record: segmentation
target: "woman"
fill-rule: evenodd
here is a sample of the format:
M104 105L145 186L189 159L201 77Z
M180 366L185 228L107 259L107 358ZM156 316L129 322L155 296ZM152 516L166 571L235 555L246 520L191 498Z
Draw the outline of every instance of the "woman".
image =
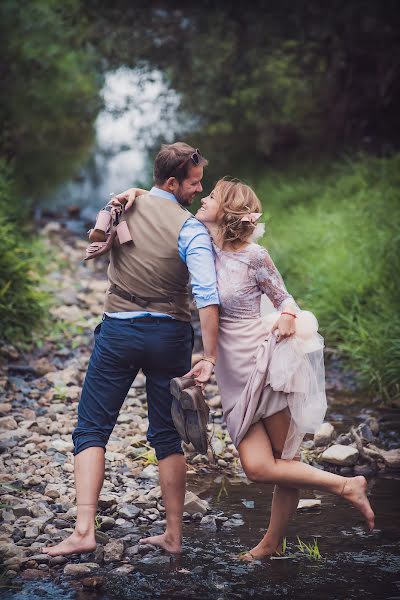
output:
M315 357L322 357L322 339L315 331L308 335L310 327L306 324L306 337L301 341L300 326L304 329L303 314L287 290L279 273L265 248L252 241L257 219L261 213L261 204L253 190L240 181L219 180L210 195L203 199L196 216L208 229L214 243L218 288L221 304L217 362L215 372L220 391L223 410L229 433L238 450L243 469L247 477L253 481L275 484L270 521L266 534L256 546L241 556L246 560L260 559L280 551L286 528L297 507L300 487L331 492L349 501L365 518L371 530L374 526L374 515L366 494L367 481L363 476L347 478L320 470L299 461L297 455L304 433L323 420L326 405L324 391L321 387L321 364L311 364ZM260 307L262 293L267 295L280 314L275 313L273 327L261 317ZM196 366L188 375L196 376ZM137 189L136 195L145 192Z

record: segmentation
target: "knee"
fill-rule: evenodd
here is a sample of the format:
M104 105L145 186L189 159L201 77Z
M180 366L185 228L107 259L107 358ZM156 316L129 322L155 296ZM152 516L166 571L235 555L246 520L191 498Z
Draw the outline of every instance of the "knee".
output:
M269 466L264 463L253 463L248 465L243 465L244 472L249 480L253 482L266 483L272 483L273 479L271 469Z

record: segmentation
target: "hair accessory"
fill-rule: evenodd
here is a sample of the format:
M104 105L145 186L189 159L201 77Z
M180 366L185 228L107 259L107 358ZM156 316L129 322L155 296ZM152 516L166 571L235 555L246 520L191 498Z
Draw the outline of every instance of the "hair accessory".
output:
M255 213L250 213L244 216L240 219L242 223L243 222L249 222L254 224L257 220L261 217L262 213L257 213L253 212Z

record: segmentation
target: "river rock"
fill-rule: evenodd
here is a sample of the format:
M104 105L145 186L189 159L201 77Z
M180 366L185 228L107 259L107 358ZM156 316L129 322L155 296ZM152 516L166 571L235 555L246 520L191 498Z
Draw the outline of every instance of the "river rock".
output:
M122 518L127 519L135 519L142 511L142 509L141 509L136 506L132 504L133 505L126 504L119 509L119 513L118 513Z
M104 583L104 579L106 579L102 576L95 576L91 577L87 577L81 580L80 582L83 586L84 588L91 589L99 588Z
M216 531L217 529L216 517L213 515L205 515L201 520L199 525L203 528L210 529L208 530Z
M400 469L400 448L395 448L397 449L392 449L388 451L380 451L386 466L391 469Z
M154 465L151 464L146 467L143 470L140 474L140 478L148 479L151 480L155 480L159 478L159 476L158 467Z
M338 444L334 444L323 452L320 458L323 461L333 464L345 466L350 466L354 465L358 461L359 453L357 449L351 446L346 446Z
M320 427L314 435L314 444L316 447L320 446L324 446L330 443L333 437L334 433L334 428L332 424L328 422L324 422Z
M0 430L13 430L18 428L18 424L15 419L11 416L3 416L5 417L0 417Z
M321 507L321 500L319 499L300 499L297 506L297 510L303 511L314 510L319 510Z
M136 571L136 565L125 564L116 568L111 571L113 574L122 575L128 575L134 571L135 569Z
M59 438L58 439L54 439L49 442L48 446L49 448L53 448L59 452L63 454L74 451L73 450L73 444L71 441L67 441Z
M220 408L221 406L221 396L219 395L217 395L207 400L207 404L208 404L210 408Z
M105 546L104 551L104 562L109 563L113 562L120 561L123 555L124 551L124 541L116 539L118 540L112 540Z
M207 501L200 499L197 495L192 492L188 491L185 496L184 507L184 511L191 515L195 513L200 513L204 515L210 508L210 507Z
M169 565L171 561L171 557L170 556L160 555L155 555L147 556L140 561L144 564L158 566L165 565Z
M125 556L128 558L130 558L139 554L139 545L136 544L136 545L128 547L126 551L125 552Z
M98 506L102 509L106 509L111 507L116 504L117 504L118 500L116 496L111 495L107 494L101 494L99 497L98 502Z
M91 571L90 567L83 563L82 564L78 564L68 563L64 568L64 575L73 576L77 576L89 574Z
M374 434L370 428L367 423L361 423L355 430L355 431L360 437L364 442L372 442L375 438Z

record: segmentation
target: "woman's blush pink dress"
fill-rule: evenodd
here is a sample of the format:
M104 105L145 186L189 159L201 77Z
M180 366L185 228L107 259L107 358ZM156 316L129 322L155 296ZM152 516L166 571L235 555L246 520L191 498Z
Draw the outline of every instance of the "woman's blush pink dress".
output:
M266 249L255 243L251 243L243 250L236 252L226 252L215 247L217 280L220 299L220 317L217 360L215 372L220 391L224 417L233 443L238 447L251 425L288 407L291 416L291 420L282 458L291 459L296 455L305 433L315 431L323 421L326 409L323 362L323 340L304 318L305 337L295 335L278 343L270 328L280 315L280 311L264 319L260 313L261 296L266 293L277 312L286 308L291 312L296 311L299 323L302 313L292 297L287 291L282 278Z

